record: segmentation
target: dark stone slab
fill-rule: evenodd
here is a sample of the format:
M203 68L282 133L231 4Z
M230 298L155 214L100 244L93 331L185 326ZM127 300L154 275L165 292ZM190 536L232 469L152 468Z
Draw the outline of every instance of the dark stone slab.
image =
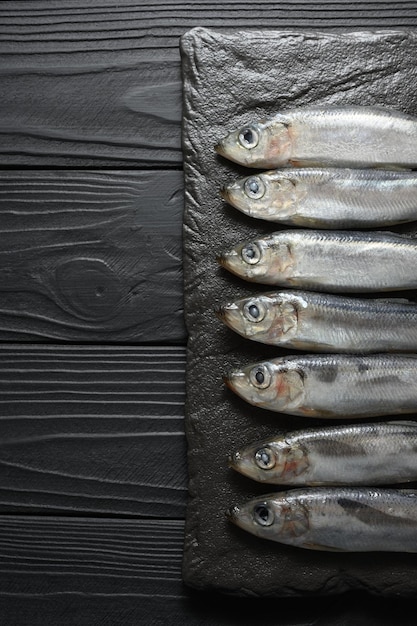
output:
M223 512L233 504L272 490L235 474L227 467L227 455L238 446L282 429L306 426L307 421L253 408L225 389L221 378L227 368L280 353L268 347L244 340L223 326L213 313L213 308L222 301L247 294L260 288L233 277L218 267L215 257L218 252L242 239L275 228L253 220L224 205L218 187L245 171L215 155L213 144L228 131L254 117L272 114L281 109L310 104L343 104L384 105L417 115L417 33L408 31L349 32L344 34L309 32L236 32L226 35L203 29L194 29L183 36L181 43L184 87L183 141L186 193L184 224L185 311L189 338L188 349L186 423L188 443L189 484L183 576L186 584L199 588L213 588L236 594L280 596L341 593L350 589L364 589L375 594L412 596L417 590L417 555L380 553L366 554L317 552L299 549L260 540L229 524Z

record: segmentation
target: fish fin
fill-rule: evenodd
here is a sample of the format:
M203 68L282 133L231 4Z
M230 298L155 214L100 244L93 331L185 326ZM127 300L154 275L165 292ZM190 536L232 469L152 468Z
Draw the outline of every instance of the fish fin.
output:
M277 122L282 124L287 128L293 125L293 120L291 116L284 113L278 113L272 118L274 122ZM261 123L265 123L269 122L271 118L262 118L264 119L260 119Z
M306 406L302 406L299 409L301 415L308 417L329 418L333 418L335 415L333 411L329 411L319 410Z
M335 348L334 344L322 342L318 343L313 341L309 342L305 341L292 339L291 342L291 347L298 349L313 351L328 352L333 352Z
M390 420L384 423L394 425L415 426L417 425L417 421L412 420L408 420L404 419L405 420Z
M306 471L309 467L308 456L304 447L300 444L296 445L289 445L289 449L283 472L285 476L298 476Z
M377 298L376 301L381 302L391 303L400 304L414 304L416 303L406 298L402 298L400 296L399 298L393 297L388 297L386 298Z
M413 236L412 238L409 234L402 232L397 232L390 230L386 230L382 231L375 231L379 234L386 235L391 235L404 240L405 241L413 241Z
M409 172L413 171L412 168L406 166L402 166L397 164L391 164L387 165L382 164L374 166L373 165L373 169L380 170L398 171L401 172Z
M291 369L293 370L288 370L285 374L288 387L288 400L287 407L297 407L303 402L305 394L304 384L303 377L303 372L296 369Z
M328 546L316 543L312 543L308 542L309 543L304 543L303 542L302 547L313 550L323 551L334 552L342 552L347 551L339 548Z
M282 333L287 336L291 331L295 331L297 326L298 317L296 313L295 309L293 305L288 303L284 303L281 308L282 310Z

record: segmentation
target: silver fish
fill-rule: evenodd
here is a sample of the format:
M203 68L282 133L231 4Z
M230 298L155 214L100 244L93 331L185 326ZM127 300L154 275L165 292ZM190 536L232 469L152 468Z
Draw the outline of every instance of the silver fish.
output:
M251 404L272 411L308 417L335 418L351 417L356 418L409 413L417 411L417 355L406 355L380 354L363 356L359 355L291 355L254 363L240 369L232 371L224 377L225 383L239 396Z
M285 111L267 119L253 121L229 134L217 143L215 148L218 153L228 159L245 166L261 168L275 168L288 165L297 166L335 166L364 167L399 166L411 168L417 166L417 119L402 112L382 107L340 106L312 106Z
M287 287L296 287L315 290L357 292L396 290L417 288L417 241L395 233L380 231L367 232L355 231L296 230L287 229L248 241L244 241L218 255L218 262L229 271L248 281Z
M374 485L417 481L417 421L393 421L380 423L366 423L313 428L286 433L248 445L230 456L229 463L231 467L246 476L260 482L285 485Z
M230 204L244 213L256 218L285 224L317 228L360 228L402 223L417 220L417 173L382 170L330 168L326 169L299 169L275 170L243 178L225 186L222 191L224 199Z
M357 552L372 551L401 552L417 552L417 490L405 489L358 487L318 487L314 488L300 488L273 494L268 494L251 500L242 505L232 507L226 514L229 520L241 528L261 538L304 548L319 550Z
M417 304L400 298L382 299L370 299L304 291L288 290L289 291L266 292L235 300L219 307L216 312L219 318L230 328L244 337L262 343L299 350L312 350L316 352L417 352Z

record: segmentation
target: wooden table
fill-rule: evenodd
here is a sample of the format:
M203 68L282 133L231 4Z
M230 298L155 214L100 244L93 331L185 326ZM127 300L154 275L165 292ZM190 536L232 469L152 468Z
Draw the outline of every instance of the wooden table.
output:
M250 618L263 624L366 624L386 619L390 609L397 622L404 603L369 598L364 608L358 609L357 596L303 601L255 601L227 598L221 607L218 598L183 587L181 577L182 547L187 494L186 446L184 424L186 331L182 313L182 225L183 191L181 140L181 85L179 35L199 24L218 29L243 28L388 28L416 26L417 2L294 1L276 2L154 0L144 6L135 0L25 0L0 3L1 94L0 103L0 260L0 621L1 625L132 624L242 624Z

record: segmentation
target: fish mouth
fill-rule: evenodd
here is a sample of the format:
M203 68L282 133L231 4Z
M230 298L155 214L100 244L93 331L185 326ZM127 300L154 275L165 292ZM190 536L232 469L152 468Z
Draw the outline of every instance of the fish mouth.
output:
M223 267L225 267L227 261L226 260L226 255L225 253L221 253L216 256L216 258L217 262Z
M229 319L230 315L239 310L239 307L234 303L229 303L219 306L215 309L215 313L219 319L225 322Z
M249 209L246 208L244 200L242 198L242 193L238 183L234 182L234 183L223 185L221 192L223 199L229 204L233 207L245 213L249 214Z
M224 383L229 389L234 390L232 384L231 380L230 375L224 375L223 377L223 381Z
M225 321L225 317L226 315L224 306L220 306L214 309L215 316L216 315L221 321Z
M240 452L239 451L235 451L228 456L228 466L233 469L236 470L240 471L240 469L242 462L242 456Z
M218 155L225 157L226 156L225 152L226 154L224 143L222 140L220 140L214 145L214 149Z
M233 251L226 251L219 254L216 256L217 261L222 267L229 268L235 259L238 257L238 253L236 251L232 250Z
M240 396L244 397L244 393L242 390L245 384L246 380L246 376L244 372L240 371L233 371L228 373L223 376L223 380L226 386L231 390Z
M227 185L222 185L220 189L220 193L224 201L229 202L229 189Z
M238 450L228 455L228 467L233 470L244 476L257 480L259 482L264 482L266 477L261 474L255 472L252 466L250 461L245 454Z
M225 513L226 518L230 521L236 524L237 524L240 516L241 510L239 506L237 505L233 505L233 506L226 510Z
M228 303L220 306L215 310L217 317L221 322L234 331L243 336L249 336L255 333L251 333L251 329L246 327L242 320L242 316L240 308L236 303Z

